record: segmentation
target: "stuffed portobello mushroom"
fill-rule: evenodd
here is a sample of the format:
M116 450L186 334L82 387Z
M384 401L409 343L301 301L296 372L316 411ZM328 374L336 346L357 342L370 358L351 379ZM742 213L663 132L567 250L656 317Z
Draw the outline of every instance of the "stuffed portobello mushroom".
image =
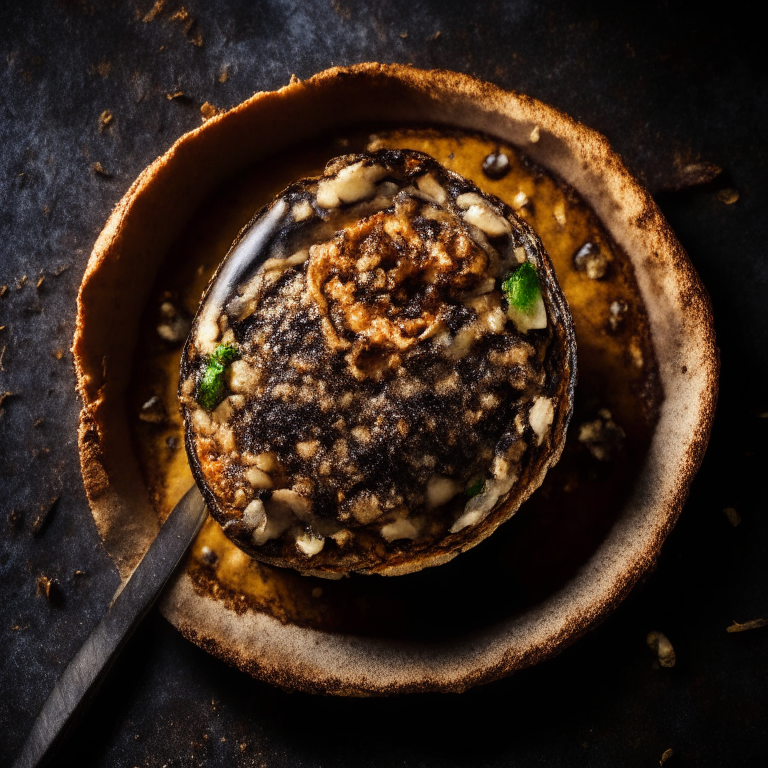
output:
M517 510L560 456L571 412L577 367L572 317L540 238L507 206L421 152L384 150L335 158L320 177L296 181L259 212L242 231L205 292L182 357L179 391L190 463L213 516L238 546L261 561L331 578L353 573L405 574L445 562L484 539Z

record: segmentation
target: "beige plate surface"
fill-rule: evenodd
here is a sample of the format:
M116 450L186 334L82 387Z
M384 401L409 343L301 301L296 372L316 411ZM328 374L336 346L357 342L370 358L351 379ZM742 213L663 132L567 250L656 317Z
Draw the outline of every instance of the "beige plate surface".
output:
M525 148L532 160L553 171L581 194L631 261L648 315L664 397L652 442L638 481L619 517L591 558L563 587L529 610L467 635L417 642L383 637L336 634L285 624L263 613L234 611L194 590L189 574L181 571L164 598L161 611L186 637L247 672L282 686L316 692L357 695L429 690L459 691L541 661L567 646L612 610L654 562L679 513L707 443L717 395L718 358L709 300L688 258L648 193L634 180L603 137L540 102L455 73L369 64L332 70L274 92L260 94L185 136L142 173L114 210L91 255L78 298L78 324L73 346L82 403L79 441L84 482L100 537L124 578L148 547L158 525L131 442L125 399L140 318L163 257L203 200L225 181L268 154L356 122L433 123L485 132ZM526 140L537 125L541 140L529 145Z

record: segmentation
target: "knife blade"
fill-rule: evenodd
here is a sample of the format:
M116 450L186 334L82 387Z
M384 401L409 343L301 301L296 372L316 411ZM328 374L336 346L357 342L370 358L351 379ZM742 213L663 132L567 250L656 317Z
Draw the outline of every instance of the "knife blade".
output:
M34 723L30 734L14 764L14 768L35 768L48 760L87 706L129 637L157 599L199 530L207 514L207 509L197 486L193 486L174 508L136 568L118 592L99 623L65 669Z

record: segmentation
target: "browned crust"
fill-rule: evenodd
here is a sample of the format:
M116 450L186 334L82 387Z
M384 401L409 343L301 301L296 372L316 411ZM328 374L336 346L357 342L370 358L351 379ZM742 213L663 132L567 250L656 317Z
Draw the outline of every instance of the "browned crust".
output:
M556 654L609 614L657 559L664 539L676 521L707 446L717 397L719 362L709 298L689 260L652 198L633 178L602 136L538 101L456 73L418 70L398 65L364 64L349 68L334 68L271 93L262 93L186 135L139 177L114 211L95 246L81 286L73 351L82 405L79 441L84 481L100 535L124 576L149 543L157 524L131 450L121 406L139 313L159 260L146 257L164 252L183 224L183 212L191 210L222 179L256 158L260 141L276 150L301 138L304 129L295 118L304 110L316 116L313 131L332 128L353 113L361 119L432 122L487 132L523 146L534 125L540 127L541 141L525 146L532 159L559 174L591 204L613 237L631 258L648 313L666 397L641 482L620 519L592 560L563 590L529 612L480 633L436 646L332 635L282 624L269 617L250 613L238 616L211 600L195 594L188 576L182 573L163 600L162 612L191 640L249 673L286 688L347 695L366 695L429 690L456 691L503 676ZM116 284L132 301L120 327L103 321L112 316ZM108 357L119 342L125 345L125 355ZM106 376L101 361L108 356Z

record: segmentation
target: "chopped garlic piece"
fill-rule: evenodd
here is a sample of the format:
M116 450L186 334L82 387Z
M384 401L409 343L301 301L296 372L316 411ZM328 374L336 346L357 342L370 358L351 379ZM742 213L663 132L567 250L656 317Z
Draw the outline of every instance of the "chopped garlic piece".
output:
M303 533L296 537L296 545L301 552L309 557L311 557L317 554L323 549L325 541L323 537L318 537L308 533Z
M331 208L338 207L341 202L351 203L366 199L374 196L377 190L376 185L388 172L383 167L374 165L365 167L362 161L353 165L341 169L334 177L321 180L318 185L316 197L318 205L324 208Z
M529 423L534 432L537 436L537 444L541 444L544 438L549 431L554 417L554 410L552 402L549 398L539 397L535 397L529 415Z
M508 234L511 230L511 226L508 221L491 210L486 204L481 205L473 205L468 208L463 215L463 217L467 223L474 225L491 237L498 237Z
M438 475L433 475L427 483L426 492L426 500L427 508L434 508L445 504L462 490L461 484L449 478Z
M399 539L414 539L418 536L419 530L412 520L405 518L400 518L391 523L384 525L380 530L381 535L388 543Z
M312 215L313 211L311 204L306 200L302 200L294 205L291 210L294 220L298 222L303 221L310 217Z
M442 205L445 201L447 196L444 189L431 174L426 174L416 179L416 186L430 201Z

